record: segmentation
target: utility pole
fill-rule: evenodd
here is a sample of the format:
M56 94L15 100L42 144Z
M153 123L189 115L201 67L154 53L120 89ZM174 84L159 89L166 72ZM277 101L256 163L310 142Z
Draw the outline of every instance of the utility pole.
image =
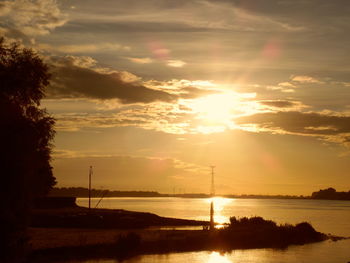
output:
M90 167L89 172L89 199L88 203L89 211L91 210L91 177L93 173L93 169L91 165Z

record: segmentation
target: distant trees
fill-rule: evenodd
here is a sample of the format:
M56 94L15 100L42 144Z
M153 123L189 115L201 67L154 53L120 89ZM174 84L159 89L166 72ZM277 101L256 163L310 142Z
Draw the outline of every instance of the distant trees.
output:
M163 196L159 193L154 191L116 191L97 189L91 189L91 195L94 197L108 196L109 197L152 197ZM59 197L57 196L72 197L88 197L89 195L89 190L88 188L78 187L58 188L54 187L50 192L49 195Z
M4 38L0 38L0 139L1 145L0 154L0 248L4 253L0 253L0 262L20 262L26 242L25 230L27 223L29 209L34 198L47 194L51 187L55 184L55 180L50 163L50 156L52 147L51 143L55 133L53 128L54 120L45 110L40 108L40 101L44 96L45 87L49 84L49 78L48 67L36 53L29 49L23 48L16 43L6 44Z
M350 191L348 192L338 192L333 188L328 188L326 189L320 190L317 192L313 192L311 198L314 199L318 199L335 200L350 200Z

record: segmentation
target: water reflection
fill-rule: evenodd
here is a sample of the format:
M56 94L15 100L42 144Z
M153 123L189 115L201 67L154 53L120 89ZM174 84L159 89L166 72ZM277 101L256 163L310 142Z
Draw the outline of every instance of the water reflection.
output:
M241 217L248 216L258 216L275 221L279 223L289 223L294 224L305 221L310 222L319 232L330 233L341 236L350 236L350 202L342 201L317 200L265 199L232 199L215 197L216 203L215 212L216 210L215 221L219 223L228 222L231 216ZM161 216L200 220L209 220L209 211L211 199L191 198L176 198L160 197L158 198L105 198L99 205L100 208L121 209L144 212L149 212L157 214ZM83 206L88 206L88 198L77 198L77 204ZM93 206L100 199L93 199Z
M220 197L215 197L211 198L202 200L210 205L209 204L213 201L214 207L214 219L215 223L223 224L229 222L229 217L223 214L223 211L230 205L234 205L231 203L235 202L235 199L232 199Z
M221 254L217 252L212 252L209 256L208 260L207 261L203 261L203 262L212 263L232 263L232 261L228 259L226 255L228 254Z
M122 263L176 263L180 262L203 263L282 263L295 263L306 262L329 263L341 263L348 262L350 258L349 248L350 240L342 240L344 241L332 242L324 242L299 246L290 246L287 250L259 249L235 250L222 254L218 252L211 252L207 251L195 252L175 253L159 255L149 255L139 256L121 261L113 261L107 260L83 262L86 263Z

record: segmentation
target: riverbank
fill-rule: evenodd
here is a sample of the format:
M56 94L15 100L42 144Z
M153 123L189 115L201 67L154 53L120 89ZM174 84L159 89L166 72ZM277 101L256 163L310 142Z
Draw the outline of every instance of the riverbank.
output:
M32 251L30 258L30 262L39 262L95 259L102 258L111 258L120 259L142 254L159 254L177 252L215 250L220 251L228 251L233 249L266 248L284 249L290 245L298 245L323 241L334 237L317 232L309 223L302 223L295 225L279 225L269 220L265 220L259 217L245 218L231 218L231 223L224 228L212 231L204 230L161 230L147 228L139 226L172 226L195 225L205 225L209 223L204 221L186 220L170 218L165 218L149 213L132 212L123 210L116 210L98 209L88 212L86 208L78 207L74 208L36 211L36 215L50 216L56 226L52 228L53 222L47 223L52 226L29 228L29 234ZM118 222L113 224L92 225L92 222L111 222L112 217ZM126 221L129 226L134 225L138 228L122 227ZM57 222L65 222L66 226L57 227ZM106 216L110 218L106 221L100 218ZM100 217L99 221L95 221L96 215ZM81 220L78 228L74 227ZM90 223L81 223L85 220ZM139 224L134 222L144 222Z
M152 213L128 211L121 209L89 209L85 207L75 206L70 207L38 209L33 209L31 217L31 227L52 228L83 228L87 229L91 228L100 229L98 228L119 229L136 229L145 228L153 226L161 227L162 226L205 226L210 224L206 221L202 221L162 217Z
M90 229L31 229L30 233L33 250L29 258L29 262L56 262L72 260L83 260L107 258L116 259L121 259L146 254L164 254L176 252L203 251L229 251L235 249L264 248L270 248L283 249L290 245L303 244L322 241L329 238L323 235L296 239L292 240L282 235L277 240L265 234L262 237L260 234L256 235L252 231L244 232L235 232L237 236L231 236L231 233L221 230L217 230L213 232L200 230L135 230L131 231L115 230L109 231L105 229L94 230Z
M350 191L346 192L338 192L333 188L329 188L310 193L312 194L308 196L300 195L270 195L248 194L229 194L221 195L221 197L235 199L239 198L250 199L304 199L311 200L309 199L318 200L350 200ZM154 191L120 191L116 190L96 189L91 189L91 196L100 198L103 197L168 197L195 198L210 198L211 195L203 193L180 193L174 194L161 193ZM63 187L61 188L53 188L49 195L53 197L68 197L66 196L81 198L85 198L89 197L89 189L81 187L69 187L67 188Z

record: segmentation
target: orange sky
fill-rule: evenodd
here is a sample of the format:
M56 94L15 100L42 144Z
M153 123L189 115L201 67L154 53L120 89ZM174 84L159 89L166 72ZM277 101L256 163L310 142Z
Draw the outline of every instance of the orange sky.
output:
M0 32L9 40L19 40L26 46L36 49L50 66L52 80L43 105L57 120L53 167L59 186L86 186L89 166L94 166L93 187L120 190L153 190L161 192L210 192L210 165L216 165L216 192L224 194L309 194L322 188L331 187L345 191L350 189L350 106L349 21L350 3L346 1L295 1L290 0L252 1L225 0L215 1L150 1L64 0L60 1L46 0L23 1L16 0L0 2Z

